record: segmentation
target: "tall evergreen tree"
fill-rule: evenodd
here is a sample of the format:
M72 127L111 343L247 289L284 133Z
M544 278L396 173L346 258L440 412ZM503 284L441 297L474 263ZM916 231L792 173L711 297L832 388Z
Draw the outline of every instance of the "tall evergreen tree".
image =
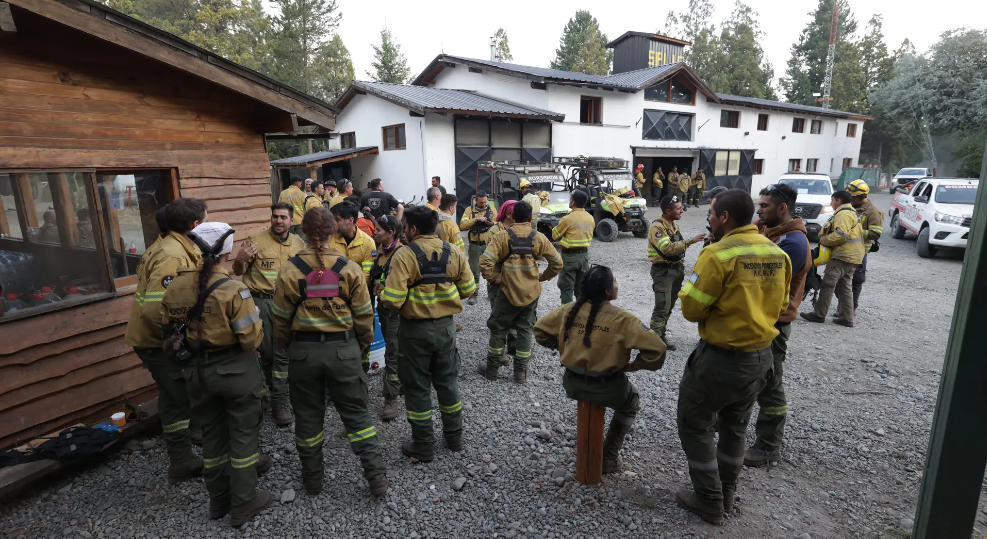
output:
M883 31L883 16L877 13L868 22L863 39L860 42L861 67L863 72L868 90L872 89L889 81L893 75L894 60L889 54Z
M576 71L588 74L601 75L608 75L610 65L607 56L607 50L604 42L601 41L599 29L594 22L585 30L586 34L585 39L577 54L576 60L570 71Z
M510 49L506 32L503 28L499 28L493 36L495 45L494 53L498 61L505 62L510 62L514 60Z
M341 38L337 33L331 41L324 46L317 57L315 68L321 75L318 81L319 85L318 94L331 102L336 100L345 90L355 77L354 69L349 51L343 43Z
M279 14L274 18L271 43L272 53L271 74L277 80L311 94L319 94L319 88L325 85L324 79L326 75L316 68L323 60L321 56L332 39L341 19L336 0L271 0L278 8Z
M550 64L550 68L568 71L572 71L576 63L584 43L592 37L587 30L592 28L596 39L604 46L609 41L606 35L599 31L599 22L587 11L579 10L568 22L563 31L556 53L556 57ZM608 72L612 59L612 51L605 49Z
M688 10L680 14L670 11L667 16L665 33L672 37L680 38L692 42L685 54L685 61L695 72L713 88L722 88L728 85L728 79L721 73L720 68L723 63L723 48L712 20L714 9L712 0L689 0Z
M758 22L758 14L740 0L738 0L731 16L725 23L719 40L722 50L715 80L717 85L713 87L716 92L773 100L777 98L773 86L774 71L770 63L766 60L761 42L763 35Z
M375 59L371 64L374 71L366 71L367 75L374 81L401 84L406 83L410 77L411 71L406 59L401 50L399 44L394 41L392 32L385 26L381 31L381 40L379 45L373 45Z

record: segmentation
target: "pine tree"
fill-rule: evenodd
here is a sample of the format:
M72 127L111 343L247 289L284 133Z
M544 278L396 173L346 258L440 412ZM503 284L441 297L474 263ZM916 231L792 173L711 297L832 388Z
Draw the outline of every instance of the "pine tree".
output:
M714 8L711 0L689 0L688 10L680 14L670 11L666 19L666 33L672 37L676 37L692 42L685 54L685 62L712 88L724 88L730 83L721 70L724 52L712 20Z
M569 20L564 29L556 53L556 57L550 64L550 68L566 71L572 71L578 59L580 50L589 37L587 29L594 28L595 37L604 47L608 40L606 35L599 31L598 21L588 11L580 10ZM605 49L606 54L607 72L612 59L612 51Z
M883 23L881 14L875 14L868 22L864 36L860 43L861 65L865 77L867 89L872 89L889 81L893 74L894 59L889 55L883 32Z
M316 70L320 73L318 94L331 102L336 100L344 92L346 88L355 78L355 74L350 54L338 34L320 51L315 63Z
M400 45L396 43L390 30L385 27L381 31L381 40L380 45L373 45L375 59L372 63L373 71L366 71L367 75L374 81L401 84L406 83L410 77L411 71L406 59L400 49Z
M776 96L773 86L774 71L770 63L766 60L761 42L763 34L757 21L758 14L745 4L738 0L731 16L725 23L719 40L722 52L712 86L715 91L722 93L774 100Z
M510 49L506 32L503 28L499 28L493 36L495 44L494 53L498 61L505 62L510 62L514 60Z
M271 0L278 7L279 15L274 17L271 43L272 57L271 73L274 78L297 89L316 95L320 87L324 85L323 74L316 69L319 57L326 46L333 38L341 17L335 0Z
M607 56L607 50L604 43L601 39L599 30L595 23L593 23L585 29L586 35L580 48L577 54L576 60L570 71L576 71L588 74L601 75L607 75L609 72L609 62Z

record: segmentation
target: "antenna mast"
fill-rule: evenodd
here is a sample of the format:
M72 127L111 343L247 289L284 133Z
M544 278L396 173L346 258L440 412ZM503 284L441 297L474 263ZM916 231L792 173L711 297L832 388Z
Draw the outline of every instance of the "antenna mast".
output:
M831 20L831 28L826 67L822 96L818 101L822 101L822 107L826 109L831 108L831 89L835 59L835 53L838 34L839 20L839 0L832 0L833 4L833 8Z

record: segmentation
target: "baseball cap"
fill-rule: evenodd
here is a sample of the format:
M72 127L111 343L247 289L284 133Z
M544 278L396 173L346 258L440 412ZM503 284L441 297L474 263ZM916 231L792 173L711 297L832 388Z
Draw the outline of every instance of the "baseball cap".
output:
M196 235L207 245L212 246L228 231L233 231L232 227L227 223L210 221L201 224L193 229L190 233ZM229 234L225 239L220 250L216 255L221 256L232 252L234 238L234 234Z
M728 188L724 186L717 186L705 191L704 192L704 196L708 198L716 196L721 193L725 192Z

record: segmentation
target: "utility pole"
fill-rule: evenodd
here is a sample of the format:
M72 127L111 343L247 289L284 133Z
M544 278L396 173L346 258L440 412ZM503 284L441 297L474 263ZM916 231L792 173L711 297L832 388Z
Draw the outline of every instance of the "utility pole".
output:
M831 108L831 89L835 60L835 53L838 34L839 18L839 0L832 0L833 4L833 8L831 20L831 28L825 75L822 92L822 97L817 101L822 101L822 106L825 110Z

